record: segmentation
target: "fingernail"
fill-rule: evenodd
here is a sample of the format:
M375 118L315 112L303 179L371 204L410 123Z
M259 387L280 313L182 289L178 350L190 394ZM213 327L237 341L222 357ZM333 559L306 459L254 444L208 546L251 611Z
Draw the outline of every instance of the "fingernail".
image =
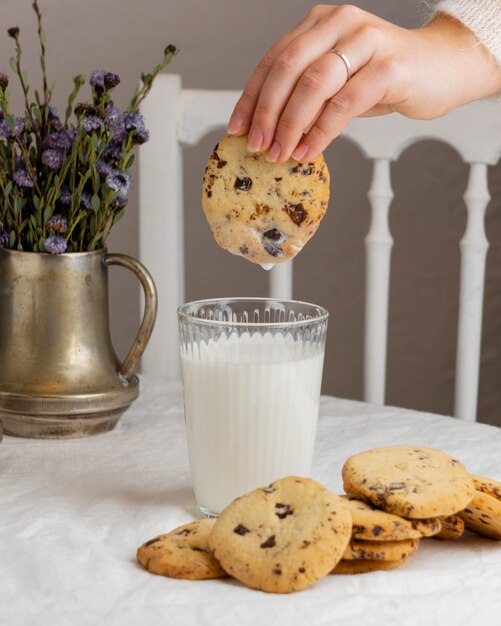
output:
M243 124L243 117L239 112L235 111L231 116L227 128L227 132L230 134L234 134L238 133L241 129Z
M259 151L262 145L263 141L263 133L259 129L253 128L249 134L248 139L248 150L251 152L255 152Z
M294 151L291 156L294 160L299 161L306 155L310 147L306 144L300 144Z
M279 142L275 140L267 152L265 156L265 157L267 161L272 163L276 162L280 155L281 151L281 146Z

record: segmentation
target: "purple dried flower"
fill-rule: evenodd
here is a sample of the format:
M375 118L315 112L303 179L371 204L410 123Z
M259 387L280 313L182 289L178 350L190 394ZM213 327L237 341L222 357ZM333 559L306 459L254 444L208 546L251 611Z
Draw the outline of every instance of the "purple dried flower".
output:
M101 129L103 122L101 118L95 115L87 115L82 118L82 128L86 133L90 133L95 131Z
M106 72L104 78L104 86L108 89L112 89L117 86L120 82L120 78L117 74L110 72Z
M145 128L144 119L140 112L124 112L122 119L124 128L129 132L135 130L141 129Z
M90 80L90 84L94 87L101 89L112 89L120 83L120 79L118 75L104 70L98 70L91 73Z
M42 163L51 169L56 170L61 168L64 161L65 153L63 150L51 149L47 149L42 152Z
M66 151L72 148L75 137L75 133L73 128L72 131L56 131L51 133L44 139L43 144L43 149L50 149Z
M119 109L111 104L105 107L105 116L108 121L108 123L112 123L116 120L120 113Z
M133 140L135 144L142 144L146 143L149 139L150 135L149 131L145 128L144 129L135 131L133 136Z
M113 167L109 164L102 160L98 160L96 163L96 169L99 175L104 178L108 177L111 174L115 171Z
M6 229L2 228L0 230L0 245L4 246L8 244L9 242L9 233Z
M87 192L83 192L81 198L81 204L86 210L91 211L92 211L91 194Z
M21 168L17 168L13 175L14 182L20 187L27 188L32 188L34 185L34 181L25 169Z
M91 73L89 81L91 85L91 86L104 88L104 77L106 73L104 70L96 70Z
M117 141L114 139L109 143L104 152L104 156L118 162L122 160L123 156L122 147L121 141Z
M84 115L97 115L98 112L96 108L92 105L86 102L84 102L76 105L74 111L77 116Z
M0 121L0 137L5 138L10 138L19 137L25 131L26 125L26 121L24 117L17 117L15 120L15 130L12 130L8 125L2 113Z
M128 201L126 197L118 195L111 203L111 205L113 209L121 209L125 207Z
M46 226L48 230L52 231L57 234L62 235L66 233L68 229L68 223L67 219L63 216L59 214L55 214L47 221Z
M116 170L106 178L106 183L110 189L116 192L121 196L127 196L130 191L131 185L130 175L126 172Z
M71 203L72 197L73 195L71 190L69 186L65 185L64 184L61 188L58 199L61 204L66 205L70 205Z
M123 127L127 133L133 134L134 143L141 144L149 140L149 133L145 126L144 119L140 112L127 112L123 114L122 121Z
M5 90L6 89L8 85L9 79L8 75L3 72L0 72L0 88Z
M65 128L56 110L53 106L49 105L48 108L48 121L52 128L57 131L61 131Z
M44 246L46 251L51 254L60 254L65 252L67 248L67 243L66 239L62 236L58 235L52 235L44 240Z

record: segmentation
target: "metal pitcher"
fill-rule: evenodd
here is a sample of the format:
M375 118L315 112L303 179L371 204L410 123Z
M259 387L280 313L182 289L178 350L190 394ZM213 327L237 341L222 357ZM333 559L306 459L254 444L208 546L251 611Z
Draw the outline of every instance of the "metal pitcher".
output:
M106 249L90 252L55 255L8 250L0 247L0 418L5 434L39 438L72 438L97 434L113 429L122 414L139 395L139 380L133 372L151 334L156 317L157 301L155 285L149 273L137 260L122 254L108 254ZM124 362L120 363L113 348L110 335L108 293L108 269L109 265L121 265L134 272L142 284L145 295L145 309L141 326L133 345Z

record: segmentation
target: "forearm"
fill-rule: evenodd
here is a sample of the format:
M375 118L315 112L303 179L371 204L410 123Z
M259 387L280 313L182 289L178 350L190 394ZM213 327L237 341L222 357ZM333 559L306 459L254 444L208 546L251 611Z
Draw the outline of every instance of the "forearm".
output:
M501 0L440 0L435 7L436 11L449 15L455 18L467 27L475 36L489 51L496 61L501 65Z
M457 5L497 5L501 13L501 1L483 0L444 0L436 6L437 12L431 21L418 31L432 43L437 44L437 49L444 58L449 57L446 66L449 72L441 79L447 84L451 105L458 106L479 99L501 93L501 60L495 56L495 48L488 48L471 28L468 23L464 22L454 15L442 11ZM496 32L499 53L501 53L501 24ZM501 17L496 14L492 19L501 22Z

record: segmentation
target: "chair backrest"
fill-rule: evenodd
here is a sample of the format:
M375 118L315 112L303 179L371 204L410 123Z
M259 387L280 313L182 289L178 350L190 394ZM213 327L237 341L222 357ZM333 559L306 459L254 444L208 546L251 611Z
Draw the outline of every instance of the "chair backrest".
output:
M501 151L501 105L496 101L481 101L458 109L438 120L418 121L395 115L354 120L342 134L357 145L373 163L372 182L368 193L371 209L371 224L366 240L365 352L364 357L364 400L384 405L385 393L389 288L393 239L389 227L389 210L393 196L389 166L409 145L426 138L436 139L451 145L469 166L469 178L464 198L467 210L466 230L459 244L461 257L454 413L457 417L472 421L476 419L485 262L488 245L484 227L484 214L490 198L487 179L487 166L497 164ZM176 309L184 299L182 145L196 145L207 132L225 125L240 92L183 89L179 75L160 75L142 109L152 138L140 150L139 174L140 230L140 259L152 273L158 289L162 312L157 321L151 342L143 358L142 371L176 378L179 374ZM285 299L293 296L293 262L279 264L270 271L270 296Z

